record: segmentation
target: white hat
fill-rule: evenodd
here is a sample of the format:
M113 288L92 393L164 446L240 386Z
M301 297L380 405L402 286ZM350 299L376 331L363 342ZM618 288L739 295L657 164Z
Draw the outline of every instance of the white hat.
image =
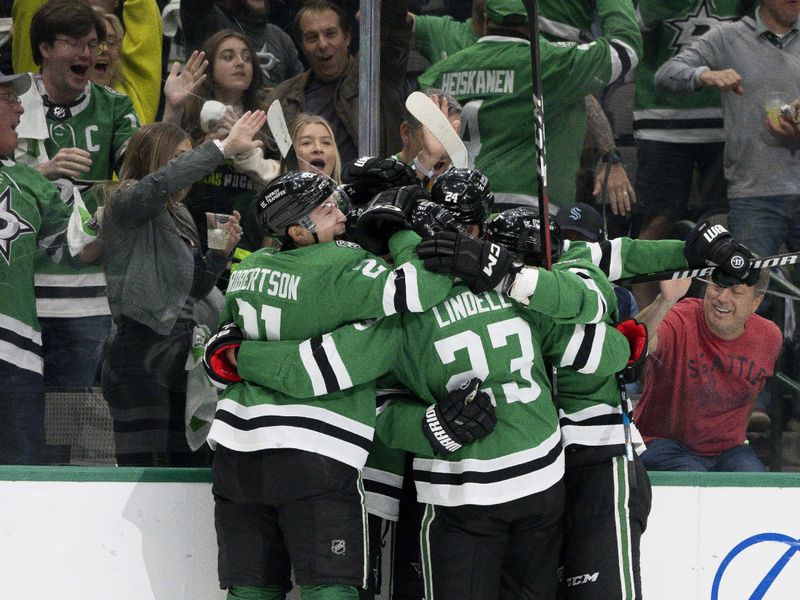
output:
M0 71L0 85L5 84L11 85L12 88L18 96L24 94L30 88L31 82L30 73L5 75Z

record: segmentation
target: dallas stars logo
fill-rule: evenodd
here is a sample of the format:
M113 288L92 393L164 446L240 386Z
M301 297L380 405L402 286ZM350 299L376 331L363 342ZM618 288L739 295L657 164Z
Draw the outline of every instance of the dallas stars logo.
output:
M692 43L697 39L712 29L719 26L726 21L735 21L739 17L721 17L711 14L710 0L703 0L694 14L688 14L684 18L678 19L666 20L665 23L676 31L670 43L670 47L677 53L684 47Z
M14 241L22 235L35 232L34 228L25 220L20 215L14 211L11 205L11 192L10 188L6 188L0 195L0 255L10 266L11 254L11 246Z

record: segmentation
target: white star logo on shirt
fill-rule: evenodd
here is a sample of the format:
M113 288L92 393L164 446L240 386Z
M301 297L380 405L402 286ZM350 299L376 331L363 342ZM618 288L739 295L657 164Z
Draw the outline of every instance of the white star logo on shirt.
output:
M676 31L670 44L670 46L676 53L699 38L710 30L719 26L726 21L735 21L739 17L719 17L712 14L708 6L709 0L704 0L698 7L696 12L681 19L664 20L667 25Z
M0 254L9 266L11 259L11 245L16 239L25 234L31 233L35 233L35 229L17 213L13 209L11 205L11 189L7 187L0 195Z

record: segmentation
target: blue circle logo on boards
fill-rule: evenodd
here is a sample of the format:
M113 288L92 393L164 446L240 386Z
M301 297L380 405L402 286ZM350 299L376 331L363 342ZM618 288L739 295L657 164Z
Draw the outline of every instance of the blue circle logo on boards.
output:
M750 537L737 544L725 557L718 568L713 581L711 593L711 600L719 600L719 588L727 568L736 556L748 548L757 544L765 542L776 542L786 544L787 549L770 569L749 597L749 600L761 600L787 564L800 549L800 540L778 533L762 533Z

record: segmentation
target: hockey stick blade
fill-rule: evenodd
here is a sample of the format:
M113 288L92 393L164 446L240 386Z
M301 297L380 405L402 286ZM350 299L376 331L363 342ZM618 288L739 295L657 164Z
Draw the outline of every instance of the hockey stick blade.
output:
M292 145L291 138L289 134L287 126L280 102L276 98L269 107L267 113L267 120L269 128L283 158L286 157Z
M711 266L697 268L665 271L652 273L618 280L614 283L621 284L633 284L675 279L707 277L713 274L716 267ZM751 269L771 268L792 265L800 262L800 252L789 253L750 259L750 265Z
M421 92L416 91L409 95L405 103L406 107L413 116L429 130L446 151L455 167L464 168L468 167L468 154L465 146L451 124L436 104L434 104L428 96Z

